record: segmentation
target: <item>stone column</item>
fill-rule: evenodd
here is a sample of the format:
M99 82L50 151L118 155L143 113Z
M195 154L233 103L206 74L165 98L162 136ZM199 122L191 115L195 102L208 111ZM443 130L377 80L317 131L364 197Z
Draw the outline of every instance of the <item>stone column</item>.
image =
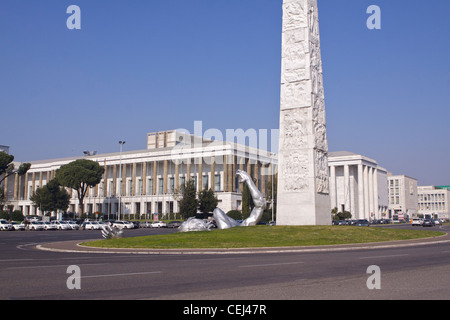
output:
M28 171L25 175L24 184L24 200L28 200L29 199L28 192Z
M136 194L136 164L137 163L133 162L132 167L132 185L131 196L135 196Z
M127 166L126 164L122 164L122 175L121 180L122 178L121 185L121 189L120 196L125 196L127 195L126 184L126 179L127 175L126 170L127 172Z
M228 192L228 162L227 157L225 154L223 157L223 190L224 192Z
M373 180L373 174L374 168L372 167L370 167L368 172L369 184L369 210L368 217L366 218L370 219L372 217L374 200Z
M198 191L202 191L203 189L203 157L199 157L198 162L198 179L197 177L198 185Z
M227 180L228 188L228 192L234 192L234 187L235 189L234 182L234 170L233 166L235 162L234 156L232 155L228 157L227 163L228 167L227 171L228 175Z
M175 162L175 186L174 186L176 190L179 190L180 186L179 177L179 162L178 160L174 160Z
M142 165L142 195L146 195L147 193L147 162L143 162ZM144 213L146 209L143 207Z
M357 217L358 218L363 218L365 209L364 206L364 185L363 170L363 166L362 164L358 164L358 193L359 211Z
M351 212L352 212L350 197L350 180L349 169L349 165L344 165L344 198L345 210Z
M168 160L164 160L163 163L163 194L167 194L168 188Z
M14 175L14 192L13 196L14 200L19 200L19 176L16 172Z
M111 193L111 196L115 196L117 193L117 165L113 165L113 189Z
M157 187L158 189L157 180L157 161L153 161L153 179L152 177L153 183L153 189L152 194L155 195L157 194ZM152 211L155 212L157 211Z
M107 197L108 195L108 167L105 162L104 168L104 172L103 179L104 183L103 190L103 197Z
M213 156L211 157L210 170L211 177L210 180L210 187L214 192L215 190L215 157Z
M360 218L368 218L369 216L370 209L369 200L369 189L368 170L369 170L367 165L365 166L364 167L363 175L364 183L364 203L365 203L363 216Z
M325 109L322 70L317 0L283 0L282 52L282 64L280 114L280 126L278 168L278 182L277 225L331 225L328 168L328 147L326 135Z
M378 214L379 212L378 208L379 204L378 199L378 170L379 169L375 168L373 170L373 182L374 200L373 207L374 217L372 218L376 219L380 218Z
M330 166L330 183L329 181L330 187L331 206L331 209L335 209L333 208L337 207L337 196L336 189L337 191L336 184L336 175L335 170L336 172L336 167L334 166Z

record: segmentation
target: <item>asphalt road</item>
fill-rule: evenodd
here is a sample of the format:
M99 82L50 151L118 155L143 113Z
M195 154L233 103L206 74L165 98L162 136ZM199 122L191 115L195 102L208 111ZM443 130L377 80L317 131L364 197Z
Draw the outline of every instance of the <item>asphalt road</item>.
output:
M57 241L102 238L99 231L15 231L0 233L0 299L37 299L50 300L109 299L216 300L275 300L336 299L368 300L379 299L450 299L450 243L411 247L301 253L275 253L208 255L153 255L62 253L36 250L36 244ZM80 271L79 288L69 289L67 284L73 274L68 272L69 266L78 266ZM132 236L172 232L172 230L139 229L126 231L125 236ZM379 275L375 282L380 285L380 289L369 289L367 285L369 277ZM368 273L368 267L374 265L379 266L379 274ZM444 226L441 230L450 231L450 226Z

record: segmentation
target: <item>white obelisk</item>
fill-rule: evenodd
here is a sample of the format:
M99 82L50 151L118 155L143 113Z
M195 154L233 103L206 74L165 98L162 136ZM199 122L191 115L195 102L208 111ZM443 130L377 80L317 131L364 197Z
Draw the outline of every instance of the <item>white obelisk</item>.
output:
M328 172L328 148L326 131L325 108L320 43L317 0L283 0L282 62L280 128L278 167L277 218L277 225L327 225L331 224Z

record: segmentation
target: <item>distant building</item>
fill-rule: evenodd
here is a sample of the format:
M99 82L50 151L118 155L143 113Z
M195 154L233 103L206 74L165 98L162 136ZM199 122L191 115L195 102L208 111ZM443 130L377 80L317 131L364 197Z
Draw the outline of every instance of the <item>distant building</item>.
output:
M374 160L362 155L346 151L329 152L328 164L330 171L329 176L331 209L336 207L340 213L345 210L351 213L353 219L367 219L371 220L385 218L387 213L388 206L387 183L387 171L383 168Z
M4 152L8 154L9 154L9 149L10 147L8 146L0 145L0 152Z
M448 219L450 216L449 200L450 198L450 186L418 186L418 214L422 216L429 215L433 218L441 218Z
M389 213L390 217L394 218L398 218L399 220L406 219L416 216L417 210L417 194L418 190L417 183L417 179L409 177L405 175L392 175L390 172L388 175L388 186L389 208Z

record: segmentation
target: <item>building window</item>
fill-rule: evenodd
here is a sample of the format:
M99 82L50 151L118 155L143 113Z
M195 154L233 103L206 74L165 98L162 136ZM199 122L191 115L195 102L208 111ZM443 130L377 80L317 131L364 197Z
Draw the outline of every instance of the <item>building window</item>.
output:
M138 191L139 195L142 195L143 193L143 184L141 179L139 179L138 182Z
M150 178L146 181L148 181L147 186L147 190L148 188L147 194L152 194L154 193L153 180L154 179Z
M215 177L215 182L214 191L221 191L221 185L220 176L221 178L220 174L216 174Z
M169 180L169 188L168 193L173 193L175 188L175 182L174 177L170 177Z
M202 178L202 189L208 189L209 182L208 179L208 175L203 175Z
M163 194L164 190L164 180L163 178L159 178L158 181L159 194Z

